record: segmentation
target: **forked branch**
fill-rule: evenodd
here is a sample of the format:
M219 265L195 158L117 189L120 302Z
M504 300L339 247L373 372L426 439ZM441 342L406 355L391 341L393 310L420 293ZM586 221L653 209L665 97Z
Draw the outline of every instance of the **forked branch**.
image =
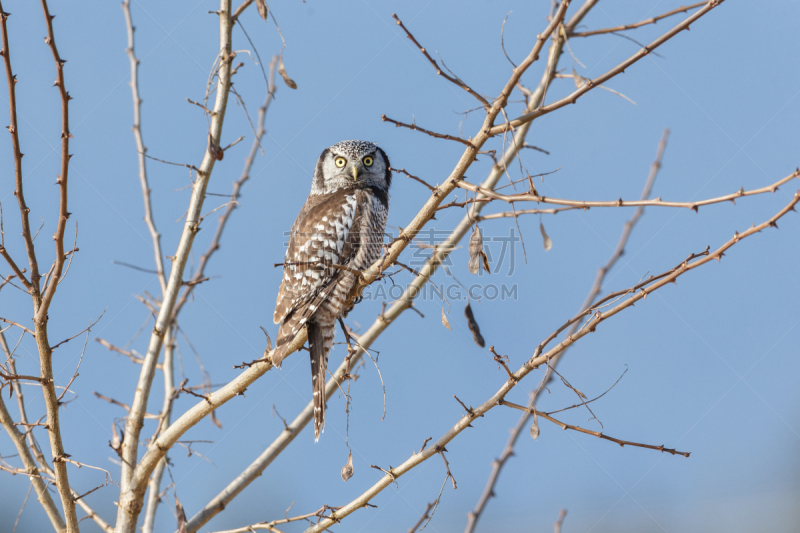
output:
M196 235L199 230L199 222L209 180L215 164L221 152L220 142L231 82L230 77L231 63L235 55L232 50L231 39L233 24L231 17L231 0L221 0L219 12L220 43L216 69L217 77L214 112L211 117L206 148L202 163L198 169L182 233L155 325L142 366L138 384L127 421L122 450L121 492L118 509L116 528L117 533L133 533L140 511L149 476L156 464L152 464L143 477L134 476L138 456L138 443L157 361L163 344L165 332L171 323L176 300L183 284L183 274ZM164 454L169 447L163 449Z
M741 234L737 232L733 238L714 251L695 254L674 268L627 289L608 296L601 303L616 298L623 299L608 311L602 312L594 308L578 314L563 325L538 346L533 355L514 375L514 379L509 378L497 392L483 403L466 414L432 446L413 455L402 464L392 469L391 476L385 475L369 489L352 501L336 510L332 517L321 521L317 524L307 529L305 533L320 533L367 504L377 495L403 475L436 454L468 427L477 419L495 407L502 404L506 395L528 374L540 366L546 364L553 358L584 336L594 331L600 323L641 301L649 294L667 285L676 281L678 277L715 259L720 259L726 250L742 240L769 227L777 227L777 221L789 212L795 210L795 206L800 200L800 191L798 191L788 205L764 223L750 228ZM588 315L592 316L588 322L578 331L543 354L544 347L557 338L567 327Z
M494 126L488 129L487 134L496 135L513 129L538 117L556 110L567 105L576 103L579 97L610 79L624 72L627 68L640 60L682 31L689 29L690 25L722 3L725 0L709 0L707 4L695 13L618 65L596 78L589 80L581 87L572 93L559 100L548 105L542 106L517 118L500 125ZM596 0L588 0L586 4L596 3Z

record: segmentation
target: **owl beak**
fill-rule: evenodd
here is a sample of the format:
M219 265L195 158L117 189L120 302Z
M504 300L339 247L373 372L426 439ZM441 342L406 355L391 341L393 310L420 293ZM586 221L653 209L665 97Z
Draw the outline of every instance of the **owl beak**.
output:
M353 166L352 169L354 181L357 181L358 177L358 168L355 166Z

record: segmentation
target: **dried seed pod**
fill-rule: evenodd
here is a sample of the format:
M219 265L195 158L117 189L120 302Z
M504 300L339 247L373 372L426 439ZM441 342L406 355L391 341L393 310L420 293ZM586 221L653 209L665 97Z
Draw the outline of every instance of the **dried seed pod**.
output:
M474 228L470 238L468 248L469 256L468 269L473 274L478 274L481 264L481 256L483 252L482 237L479 227L476 225Z
M530 430L531 437L535 440L538 439L540 432L539 426L538 425L538 421L535 415L534 416L534 420Z
M286 71L281 53L279 60L278 69L279 74L283 79L286 85L292 89L297 89L297 84L293 79L289 77Z
M266 21L267 20L268 12L268 5L267 5L265 0L256 0L256 3L259 15Z
M464 312L467 319L469 329L473 334L474 339L475 343L481 347L485 347L485 341L480 333L480 329L475 319L473 312L471 308L470 302L468 302L465 308Z
M549 251L552 247L552 240L547 234L543 225L540 220L540 231L542 235L543 240L543 244L545 251Z
M354 471L353 467L352 454L350 451L348 454L348 461L346 465L342 468L341 473L342 480L346 482L353 476Z

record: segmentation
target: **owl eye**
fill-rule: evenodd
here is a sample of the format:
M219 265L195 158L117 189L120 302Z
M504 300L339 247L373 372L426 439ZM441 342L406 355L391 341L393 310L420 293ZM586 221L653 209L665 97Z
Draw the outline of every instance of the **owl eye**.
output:
M373 157L369 156L366 156L363 160L363 162L366 167L370 167L373 165L374 161Z
M343 157L338 157L335 159L335 163L338 168L343 168L346 164L346 159Z

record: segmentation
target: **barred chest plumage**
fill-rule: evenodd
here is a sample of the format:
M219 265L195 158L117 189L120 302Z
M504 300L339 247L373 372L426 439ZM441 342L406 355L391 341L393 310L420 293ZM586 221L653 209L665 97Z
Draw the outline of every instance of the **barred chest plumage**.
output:
M367 268L380 257L388 208L388 197L370 189L341 189L328 194L310 196L300 213L292 229L285 259L283 279L273 320L278 323L294 308L308 302L311 314L320 306L311 301L317 294L326 289L330 281L336 280L336 302L329 303L343 304L355 282L355 275L352 270L358 271ZM305 324L301 317L297 326ZM336 306L332 306L331 312L336 312Z

